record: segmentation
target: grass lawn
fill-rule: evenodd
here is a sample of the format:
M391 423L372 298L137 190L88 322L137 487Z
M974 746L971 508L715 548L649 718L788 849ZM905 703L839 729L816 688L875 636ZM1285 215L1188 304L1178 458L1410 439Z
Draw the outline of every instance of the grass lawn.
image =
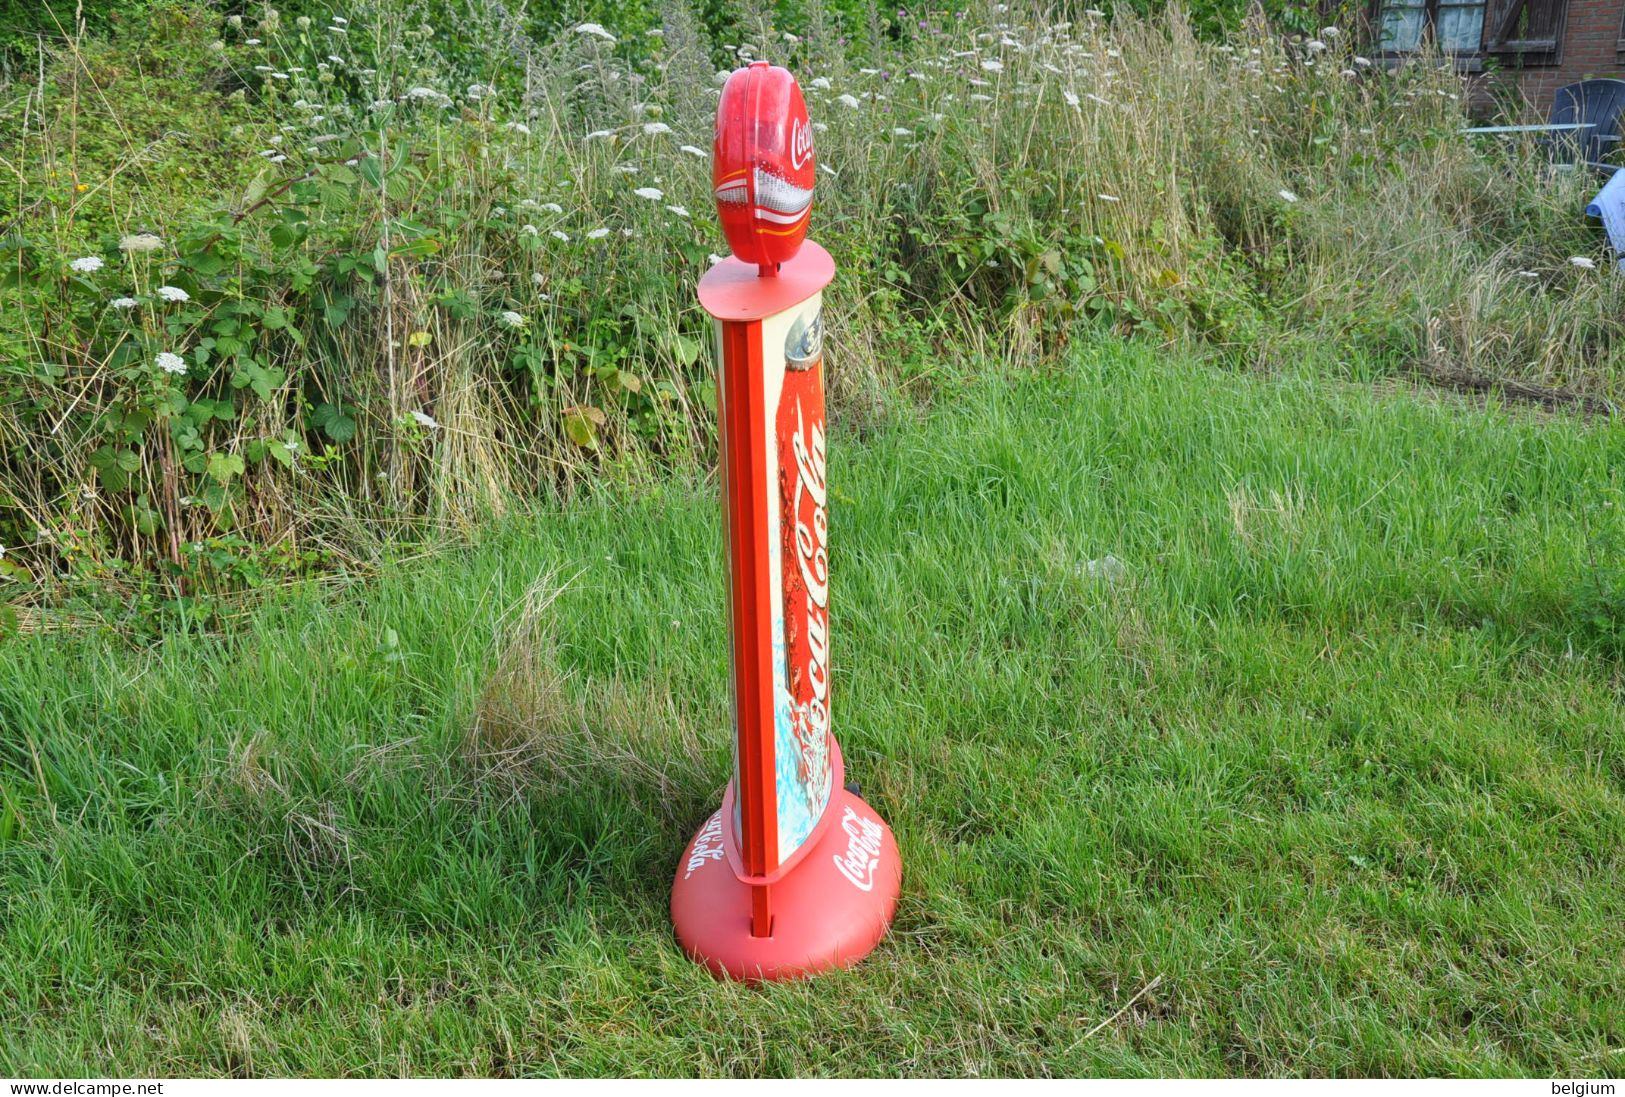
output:
M715 983L674 948L665 907L678 852L719 795L729 762L717 504L705 483L598 499L508 524L465 551L404 563L379 582L335 596L311 589L276 599L227 636L177 633L148 650L109 635L35 635L0 650L0 1074L429 1073L524 1074L1625 1073L1625 746L1619 576L1625 431L1297 379L1236 376L1111 345L1084 352L1069 372L966 382L924 418L833 440L835 725L852 773L899 834L905 892L894 934L858 969L805 984L754 989ZM1110 554L1124 562L1120 578L1091 577L1087 563Z

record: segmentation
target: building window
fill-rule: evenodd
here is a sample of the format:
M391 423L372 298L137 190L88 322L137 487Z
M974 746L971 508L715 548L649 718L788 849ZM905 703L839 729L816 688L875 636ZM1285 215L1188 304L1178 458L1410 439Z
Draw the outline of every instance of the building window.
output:
M1379 0L1378 23L1378 45L1384 53L1405 53L1419 49L1430 34L1444 51L1456 54L1472 54L1480 52L1486 11L1486 0Z
M1557 63L1566 9L1566 0L1493 0L1486 22L1487 32L1485 36L1487 48L1494 53L1516 56L1523 64Z

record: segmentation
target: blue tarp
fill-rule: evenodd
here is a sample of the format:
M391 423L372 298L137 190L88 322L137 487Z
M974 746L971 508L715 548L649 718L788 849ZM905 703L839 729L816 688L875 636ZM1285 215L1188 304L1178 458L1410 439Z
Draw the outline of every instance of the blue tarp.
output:
M1614 172L1609 180L1586 207L1586 215L1601 219L1615 252L1625 257L1625 168ZM1625 258L1621 258L1620 267L1625 270Z

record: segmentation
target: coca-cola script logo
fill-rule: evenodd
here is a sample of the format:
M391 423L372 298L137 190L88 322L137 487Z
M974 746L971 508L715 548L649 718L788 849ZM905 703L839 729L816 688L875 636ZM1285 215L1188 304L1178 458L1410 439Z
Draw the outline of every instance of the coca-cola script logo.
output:
M846 806L841 825L848 838L847 852L833 856L834 864L844 877L860 890L867 892L873 889L875 873L879 866L884 832L880 823L859 814L852 807Z
M725 855L722 840L722 820L720 811L712 816L697 835L685 869L684 878L686 879L698 869L713 861L722 859Z
M790 149L791 166L793 170L800 170L813 154L813 145L811 132L804 118L796 117L793 122Z
M796 406L796 430L791 444L798 474L791 506L796 523L794 535L797 563L805 594L807 657L804 677L812 692L804 706L804 719L798 721L798 739L812 794L820 796L827 785L829 714L828 587L827 530L826 438L822 422L815 419L809 432L799 399Z

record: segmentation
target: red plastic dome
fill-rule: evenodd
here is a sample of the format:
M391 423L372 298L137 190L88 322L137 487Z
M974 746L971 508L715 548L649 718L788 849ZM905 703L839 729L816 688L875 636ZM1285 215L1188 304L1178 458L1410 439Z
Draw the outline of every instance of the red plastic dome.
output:
M717 115L713 153L713 188L721 226L736 257L745 262L772 266L793 258L805 238L813 202L816 168L812 134L802 93L789 70L758 61L731 74L723 89Z

